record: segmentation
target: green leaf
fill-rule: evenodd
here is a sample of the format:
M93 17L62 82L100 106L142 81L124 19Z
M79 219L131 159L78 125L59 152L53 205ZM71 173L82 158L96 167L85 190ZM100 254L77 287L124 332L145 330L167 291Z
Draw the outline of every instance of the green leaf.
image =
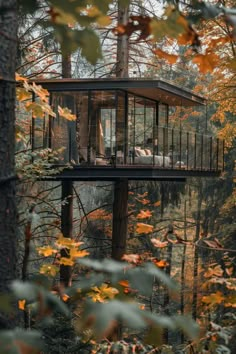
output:
M0 331L0 342L1 354L20 354L24 352L22 346L23 346L27 345L28 349L31 349L30 353L34 354L35 353L39 353L39 351L43 348L43 344L41 339L42 335L40 332L33 330L28 331L20 329L16 329L14 330L6 330Z
M146 263L144 266L144 270L145 270L147 274L154 276L156 279L160 281L170 289L173 290L177 290L178 288L177 284L163 271L161 270L152 263Z
M199 327L195 321L189 317L185 316L176 316L172 317L176 325L176 328L182 330L185 334L187 336L192 339L196 339L199 335Z
M88 267L92 268L96 271L102 271L106 273L110 273L123 272L124 270L128 265L128 264L124 262L120 262L108 259L105 259L101 261L94 260L89 258L81 258L83 259L78 259L78 263Z
M58 297L47 291L47 293L45 290L44 295L44 301L47 307L54 312L58 312L66 316L70 316L70 312L66 304Z
M85 29L80 31L79 44L79 48L80 46L82 56L84 56L88 62L94 65L96 64L97 60L102 58L102 54L99 37L97 35L93 30L89 29Z
M16 280L12 282L11 286L10 286L13 291L14 295L19 299L24 299L30 302L31 301L35 301L40 290L40 287L32 283L28 282L24 282L19 280Z
M97 303L87 302L85 312L85 317L88 319L92 317L94 320L93 325L95 332L97 336L102 337L111 327L116 322L122 321L128 326L132 328L139 329L146 327L146 323L142 315L140 309L136 305L132 304L128 304L124 302L116 300L112 300L107 303Z

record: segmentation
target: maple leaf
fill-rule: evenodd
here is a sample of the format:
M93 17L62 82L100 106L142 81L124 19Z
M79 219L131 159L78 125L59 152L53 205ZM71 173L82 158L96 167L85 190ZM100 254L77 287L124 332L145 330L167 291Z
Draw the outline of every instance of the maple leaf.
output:
M221 277L223 275L223 271L220 265L218 265L213 268L210 267L204 274L205 277L208 278L213 277L211 276L216 276Z
M15 80L18 81L23 81L24 82L28 80L26 78L21 76L17 73L15 73Z
M66 266L72 266L74 265L74 261L73 259L68 257L69 258L65 257L62 257L60 260L60 264Z
M126 261L130 263L134 263L136 264L140 262L140 256L136 254L125 254L124 256L123 254L122 260Z
M40 269L39 271L42 275L43 274L50 276L51 276L55 277L59 270L57 266L49 264L43 264Z
M220 291L215 292L217 293L213 293L207 296L203 296L202 301L203 302L211 306L215 305L216 304L220 304L223 300L224 302L225 297L223 295Z
M67 108L62 108L62 107L58 105L58 112L60 116L61 117L62 117L70 121L72 121L76 120L76 115L74 114L72 114L71 110Z
M143 219L148 218L152 216L152 212L148 211L150 210L143 211L145 210L141 210L139 214L137 216L138 219Z
M163 248L167 247L168 243L168 241L165 241L163 242L154 238L152 238L151 241L155 247L159 248Z
M158 48L158 49L153 50L153 53L157 55L159 58L164 59L170 63L171 64L175 64L178 58L178 55L170 54L165 52Z
M23 311L25 310L25 308L26 300L18 300L18 308Z
M140 234L144 233L145 234L150 233L152 232L154 227L152 225L141 223L137 223L136 230L137 233Z
M219 62L219 57L215 54L213 52L209 52L205 54L196 54L192 61L198 65L199 69L202 73L212 72Z
M58 251L49 246L45 246L37 248L37 250L40 256L41 255L42 255L46 257L51 256L56 253L58 252Z
M63 294L61 298L64 302L67 302L69 300L70 296L66 294Z
M104 283L99 287L96 286L91 288L92 292L88 293L88 296L90 296L94 302L104 302L108 299L112 299L120 292L115 288L107 286L109 285Z
M70 257L73 258L81 258L86 256L90 254L85 250L79 250L76 248L71 248L70 251Z
M84 243L82 242L77 242L74 240L70 238L65 237L61 234L60 234L57 241L56 240L56 245L60 247L61 248L71 248L78 247Z
M113 32L118 35L124 35L124 34L130 37L134 32L139 31L139 36L137 40L138 41L147 39L147 38L151 33L151 29L150 24L152 20L149 16L145 16L139 15L141 16L130 16L129 21L127 24L123 25L124 24L119 24L115 29L114 27Z

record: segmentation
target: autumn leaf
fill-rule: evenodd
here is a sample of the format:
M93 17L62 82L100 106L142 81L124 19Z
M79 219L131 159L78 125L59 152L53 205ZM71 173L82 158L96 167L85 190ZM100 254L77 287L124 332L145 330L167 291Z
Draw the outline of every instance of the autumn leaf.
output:
M24 88L18 87L16 90L16 97L18 101L22 101L30 99L32 99L32 93L31 93Z
M220 304L223 300L224 302L225 297L223 295L220 291L215 292L217 293L213 293L207 296L203 296L202 301L203 302L211 306L215 305L216 304Z
M77 242L74 240L68 237L69 238L62 236L64 235L60 234L57 241L56 240L56 245L60 248L71 248L78 247L84 243L82 242Z
M143 234L151 233L153 231L154 227L152 225L141 223L137 223L136 230L137 233L140 234L145 233Z
M153 53L157 55L159 58L164 59L167 61L171 64L175 64L178 58L178 55L171 54L167 53L166 52L161 50L162 49L155 49L157 50L153 50Z
M153 206L159 207L161 204L161 203L162 202L158 201L154 203Z
M126 280L121 280L117 283L120 285L124 287L127 287L127 289L130 285L128 281Z
M88 293L88 296L90 296L94 302L104 302L108 299L112 299L120 292L115 288L107 286L109 285L104 283L99 287L93 287L91 288L92 292Z
M23 77L17 73L15 73L15 80L19 82L19 81L23 81L24 82L28 80L24 77Z
M74 114L72 114L71 110L67 108L63 108L58 105L58 112L60 116L61 117L62 117L70 121L72 121L76 120L76 115Z
M54 277L58 273L59 269L57 266L49 264L43 264L40 269L39 272L40 274L44 274L49 276L53 276Z
M150 210L143 211L145 210L141 210L139 214L137 216L138 219L143 219L148 218L152 216L152 212L148 211Z
M72 266L74 265L74 261L73 259L68 257L69 258L65 257L62 257L60 260L60 264L66 266Z
M18 300L18 308L23 311L25 310L25 308L26 300Z
M207 244L210 248L222 248L222 246L217 239L213 240L203 240L203 242Z
M123 254L122 260L127 261L127 262L136 264L140 262L140 256L136 254L125 254L124 256Z
M160 268L164 268L168 266L170 264L165 260L159 260L155 259L151 261L156 265L156 266Z
M81 258L86 256L89 255L89 252L88 252L84 250L79 250L76 248L71 248L70 251L70 257L73 258Z
M163 248L167 247L168 243L168 241L165 241L163 242L154 238L152 238L151 241L155 247L159 248Z
M51 256L54 254L56 254L58 251L49 246L45 246L37 248L37 253L38 251L39 255L42 255L46 257Z
M223 275L223 271L220 265L218 265L213 268L210 267L204 274L205 277L208 278L213 277L211 276L216 276L221 277Z
M67 302L69 300L70 296L66 294L63 294L62 297L61 297L64 302Z
M213 52L209 52L206 54L196 54L193 59L192 62L198 65L199 69L202 73L212 72L219 62L219 57L215 54Z

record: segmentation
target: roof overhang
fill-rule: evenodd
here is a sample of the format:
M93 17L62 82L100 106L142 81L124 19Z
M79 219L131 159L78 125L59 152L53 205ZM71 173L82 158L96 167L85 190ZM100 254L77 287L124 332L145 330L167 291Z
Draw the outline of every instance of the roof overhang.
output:
M61 91L59 92L74 91L99 90L123 90L129 93L137 95L144 98L154 100L172 106L189 106L206 105L206 99L201 96L197 95L191 91L186 89L161 80L143 79L121 79L115 78L117 79L49 79L35 80L34 82L41 85L50 91Z

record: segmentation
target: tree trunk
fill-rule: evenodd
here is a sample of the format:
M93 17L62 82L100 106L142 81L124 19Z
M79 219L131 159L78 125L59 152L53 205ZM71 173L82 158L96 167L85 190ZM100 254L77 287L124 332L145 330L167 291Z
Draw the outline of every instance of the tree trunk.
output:
M73 182L69 180L64 180L66 181L62 181L62 193L61 200L62 198L61 215L61 229L63 236L68 238L72 238L73 232ZM60 282L66 287L70 286L71 282L72 267L70 266L60 265ZM71 56L66 57L62 57L62 78L71 78ZM69 257L69 249L61 249L61 257ZM68 129L69 131L69 122L67 122ZM71 134L68 133L69 139ZM66 101L65 104L66 106Z
M117 260L121 260L125 252L126 248L126 244L128 228L128 179L121 179L116 181L114 185L113 217L112 238L112 258ZM117 56L116 77L128 77L128 65L129 59L128 52L129 42L127 36L119 36L117 42ZM118 0L118 24L122 24L127 23L129 14L129 6L123 7L121 6Z
M193 275L193 291L192 312L192 316L195 321L197 318L197 305L198 285L198 266L199 260L198 249L195 245L194 254ZM202 183L203 182L199 181L199 185L198 200L197 206L196 227L196 231L195 235L194 244L199 240L200 232L201 220L201 216L202 196Z
M1 273L0 280L0 293L9 293L8 287L10 282L17 277L17 269L16 265L17 261L16 240L17 214L15 195L15 161L14 157L15 149L15 76L16 61L17 39L17 4L16 0L0 0L0 247L1 251L0 264ZM0 329L10 328L15 325L15 321L14 317L8 318L4 314L0 314Z

